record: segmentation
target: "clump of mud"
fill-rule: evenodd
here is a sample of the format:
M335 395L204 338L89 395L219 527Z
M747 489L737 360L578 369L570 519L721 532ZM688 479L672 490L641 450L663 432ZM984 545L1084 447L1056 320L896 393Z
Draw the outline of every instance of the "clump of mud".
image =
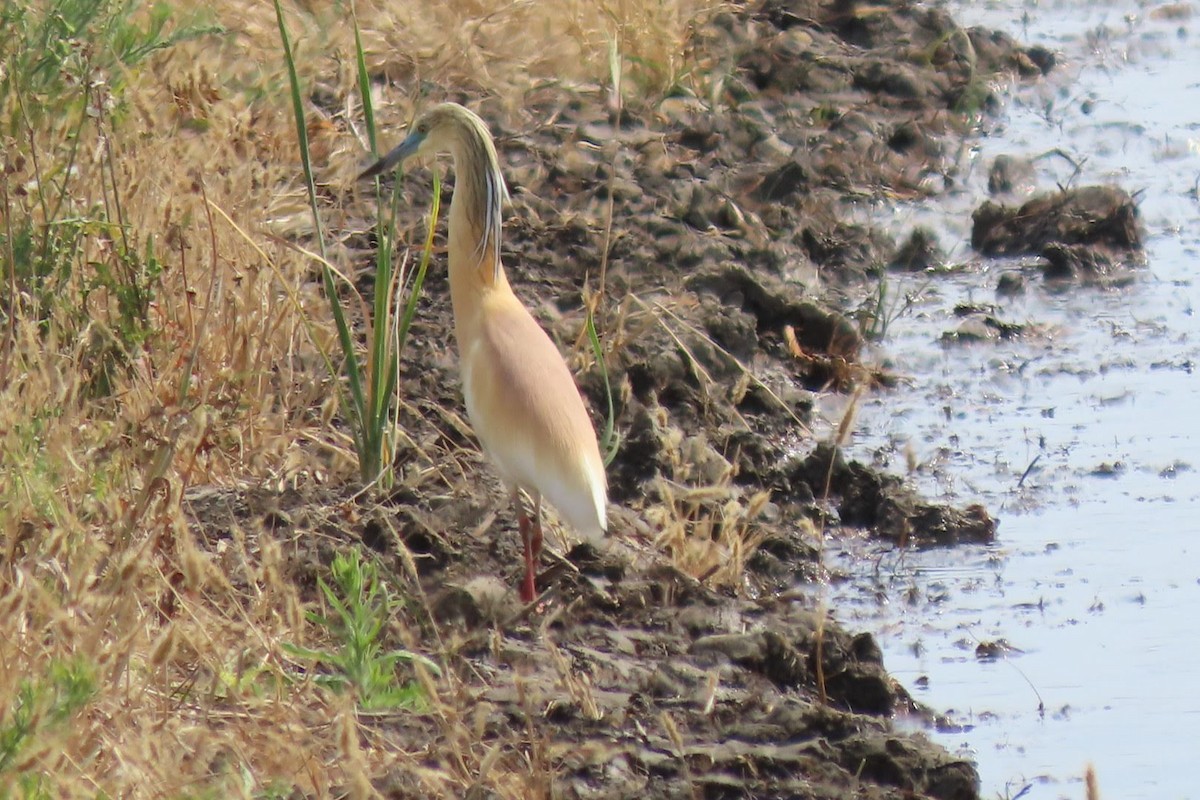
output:
M598 320L622 443L610 470L614 548L600 552L581 545L549 560L538 582L546 601L532 610L514 605L520 541L497 481L480 456L461 405L446 275L432 270L405 356L397 486L362 519L321 509L358 507L346 497L225 497L222 513L253 520L264 503L276 507L259 536L322 530L321 544L295 549L293 578L309 588L336 548L362 541L395 569L419 602L403 622L414 642L456 675L459 715L469 720L481 746L535 754L559 797L977 797L974 766L915 735L895 733L887 718L919 710L885 671L875 642L839 629L805 585L818 575L820 537L856 527L907 545L989 540L996 524L982 507L960 509L924 502L897 478L844 459L835 446L814 443L813 393L872 386L886 378L861 361L864 325L851 312L872 279L895 263L916 270L943 257L928 236L900 246L881 231L848 221L853 202L932 196L951 183L954 138L966 135L972 115L997 107L988 83L995 72L1033 80L1053 66L1053 55L992 31L960 28L944 10L900 2L872 4L773 0L720 12L696 29L694 43L710 94L631 100L618 113L598 94L554 85L532 91L518 117L494 103L477 104L494 131L512 196L503 253L514 288L571 357L593 410L607 408L603 377L581 335L583 292L605 282ZM435 771L453 762L445 714L382 719L389 740L427 748L423 763ZM430 182L408 176L404 225L418 229ZM397 770L377 787L388 797L420 794L421 775ZM232 523L201 515L197 526L215 542ZM483 778L470 797L496 796ZM362 265L369 270L371 242L362 241Z
M1085 282L1110 284L1124 282L1131 278L1122 268L1139 265L1145 261L1136 203L1124 189L1111 186L1090 186L1035 196L1018 207L986 201L973 213L972 246L983 255L1040 255L1043 277L1054 280L1077 279Z

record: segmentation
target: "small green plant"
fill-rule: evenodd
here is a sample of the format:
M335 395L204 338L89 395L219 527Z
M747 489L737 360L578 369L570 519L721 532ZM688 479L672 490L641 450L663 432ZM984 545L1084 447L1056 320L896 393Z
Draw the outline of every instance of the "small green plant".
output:
M395 669L400 662L417 663L439 677L441 669L429 658L402 649L385 651L380 636L388 619L395 612L397 604L379 577L376 563L362 560L357 550L335 556L331 566L332 586L319 578L318 583L325 601L332 613L328 616L310 611L307 619L328 631L338 646L332 650L310 649L291 644L285 645L285 650L293 656L325 665L333 671L316 677L317 682L338 691L353 690L361 707L370 710L421 706L426 699L420 683L415 680L398 683Z
M31 742L40 737L53 735L69 726L71 718L89 702L96 691L92 667L85 661L78 659L70 662L52 662L45 676L36 680L25 679L20 684L13 702L0 722L0 776L9 774ZM23 796L41 796L40 780L35 776L21 774L17 779L23 790Z
M248 696L261 697L277 686L277 674L259 650L249 648L238 653L234 662L225 664L217 675L216 695L224 697L231 696Z
M220 26L194 21L167 31L173 9L166 3L153 4L145 15L137 15L144 5L134 0L53 0L43 3L6 3L0 11L0 54L8 68L0 77L0 96L15 90L38 100L37 104L30 103L25 110L31 114L47 112L57 115L63 110L61 102L76 103L83 88L74 80L80 71L101 72L112 90L120 88L128 69L140 63L150 54L202 35L224 32Z
M879 273L874 293L866 301L858 313L860 331L864 338L870 341L880 341L885 337L890 321L888 310L890 283L886 270Z
M245 795L260 800L287 800L300 794L299 790L287 782L278 780L270 782L264 787L255 791L255 783L252 776L247 774L244 784Z
M32 321L43 335L58 332L62 341L85 341L81 364L90 376L88 393L99 396L111 393L114 373L153 332L147 317L162 269L150 240L140 246L124 215L114 153L108 144L125 109L121 95L132 69L152 53L221 28L189 23L167 31L171 7L160 3L144 14L135 0L53 0L42 4L8 3L0 11L0 135L9 136L0 193L0 267L8 289L0 297L0 315L10 321L10 332L18 319ZM99 175L81 167L80 153L92 150L101 154Z
M368 325L365 361L361 359L339 293L339 276L328 262L307 138L307 130L298 74L280 2L274 0L283 51L288 73L299 148L323 269L323 281L338 335L346 384L342 394L363 484L390 485L394 448L394 413L400 361L432 253L433 240L440 208L440 183L436 175L426 240L416 270L410 270L407 259L396 260L394 221L398 195L394 189L386 202L380 184L376 181L378 242L372 318ZM371 151L378 152L369 78L357 18L352 5L357 57L357 75ZM325 359L332 374L339 374L327 353ZM403 310L399 310L399 297L408 291Z
M875 290L866 300L856 314L860 331L864 339L875 342L885 339L893 323L910 312L932 282L928 279L914 289L906 292L901 296L892 296L893 286L885 270L880 272Z

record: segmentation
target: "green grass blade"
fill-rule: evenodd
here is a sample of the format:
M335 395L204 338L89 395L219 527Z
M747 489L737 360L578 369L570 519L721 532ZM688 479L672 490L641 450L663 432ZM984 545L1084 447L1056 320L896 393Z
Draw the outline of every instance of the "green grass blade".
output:
M322 274L324 287L329 301L344 359L344 368L349 386L349 403L342 404L349 409L349 423L359 460L361 477L368 483L373 477L370 467L366 426L367 402L363 392L362 376L353 336L337 294L337 286L332 269L328 266L327 253L320 216L311 161L303 103L293 52L280 1L273 0L289 81L291 98L302 165L314 223L315 232L323 264ZM341 389L344 401L346 390Z
M406 343L407 335L416 312L416 308L430 262L441 204L441 188L440 177L436 171L433 176L433 194L427 232L416 276L414 280L398 331L398 352L402 353Z
M612 390L602 347L596 330L593 312L589 310L586 323L588 336L604 382L607 404L607 412L605 424L601 437L600 444L603 455L603 462L606 467L610 465L617 455L620 444L620 435L615 429L615 411Z
M372 480L381 476L389 460L384 452L389 419L388 410L394 388L395 372L391 367L392 351L390 347L392 318L389 312L394 270L392 255L391 237L386 222L380 219L379 247L377 251L372 320L368 333L367 384L367 412L364 422Z
M398 386L400 359L403 349L400 340L401 316L398 306L398 298L404 287L408 271L406 267L401 274L394 277L388 312L395 323L391 329L392 336L390 342L395 356L389 360L388 384L395 392ZM386 211L386 218L390 223L388 228L390 235L387 241L389 259L395 259L396 235L394 221L397 217L399 202L399 181L393 183L389 204ZM392 424L398 427L399 402L394 402L391 407L393 414ZM381 201L381 213L385 213Z
M380 193L380 182L376 180L378 247L376 255L373 312L368 349L367 410L364 421L367 456L371 480L386 480L394 458L389 441L392 405L398 378L398 351L393 348L395 317L391 312L395 288L395 233L393 227L394 212L387 215ZM354 28L358 85L371 152L377 153L377 133L365 56L355 7L352 3L351 9Z
M357 73L360 95L362 100L363 112L371 153L373 156L378 154L377 135L373 106L370 89L370 80L366 65L365 57L357 17L356 5L352 2L351 10L355 39Z
M316 235L322 258L326 259L327 255L316 196L314 178L311 163L303 103L300 90L300 85L290 41L284 18L280 0L273 0L289 79L291 97L303 169L315 227Z

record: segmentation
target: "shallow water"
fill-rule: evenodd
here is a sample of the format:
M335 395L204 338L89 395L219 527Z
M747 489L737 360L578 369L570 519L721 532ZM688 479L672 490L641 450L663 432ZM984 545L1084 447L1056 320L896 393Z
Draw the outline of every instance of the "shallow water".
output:
M1200 7L1181 19L1168 17L1161 6L1073 1L1047 4L951 4L960 23L1004 29L1024 43L1047 45L1062 57L1056 75L1037 87L1012 87L1006 113L964 159L966 191L935 212L889 208L889 224L899 234L919 223L933 226L956 261L974 262L957 277L893 278L892 295L917 294L915 304L891 322L876 356L910 379L899 390L877 394L863 404L848 455L906 473L927 495L958 504L981 501L1001 520L996 545L915 553L862 542L830 554L831 566L852 576L834 586L832 604L842 622L877 633L889 669L924 703L969 729L930 735L978 762L985 796L1082 797L1084 764L1094 762L1105 797L1178 798L1199 795L1190 767L1200 750L1200 695L1192 688L1200 646L1200 400L1200 322L1193 311L1200 298L1194 278L1200 247ZM1139 197L1149 263L1125 289L1052 288L1032 269L1023 296L996 298L996 279L1019 262L977 262L968 247L971 208L986 196L986 168L997 154L1035 156L1058 147L1082 167L1054 155L1037 161L1040 189L1114 181ZM1034 332L1013 342L943 345L938 338L959 325L950 310L964 300L997 304L1001 320L1033 324ZM1015 649L1002 659L977 660L976 645L999 638Z

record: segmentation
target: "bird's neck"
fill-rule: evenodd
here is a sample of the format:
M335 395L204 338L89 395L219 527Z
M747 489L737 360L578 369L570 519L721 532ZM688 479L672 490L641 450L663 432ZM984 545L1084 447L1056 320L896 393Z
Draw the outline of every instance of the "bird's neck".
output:
M488 232L486 228L488 188L482 171L463 164L463 154L455 153L455 184L450 207L448 227L448 251L450 290L456 326L456 334L460 347L470 337L469 330L477 325L480 306L484 298L491 292L511 292L504 270L498 259L498 248L492 238L501 235L499 230Z

